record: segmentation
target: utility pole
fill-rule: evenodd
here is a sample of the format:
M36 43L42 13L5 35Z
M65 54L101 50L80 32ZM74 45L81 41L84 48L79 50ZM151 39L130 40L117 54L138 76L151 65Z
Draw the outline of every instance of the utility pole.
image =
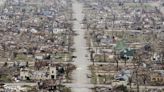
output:
M118 70L119 65L118 67L118 65L119 61L118 63L118 59L115 49L114 51L114 59L117 64L116 67L117 65L117 72Z
M94 51L92 50L90 50L90 59L93 63L93 67L95 65L94 62L94 56L93 58Z

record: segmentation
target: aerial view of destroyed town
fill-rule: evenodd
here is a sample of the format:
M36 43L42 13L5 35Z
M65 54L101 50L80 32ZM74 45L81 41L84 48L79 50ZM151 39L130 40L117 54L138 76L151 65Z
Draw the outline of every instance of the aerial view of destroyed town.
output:
M0 0L0 92L164 92L164 0Z

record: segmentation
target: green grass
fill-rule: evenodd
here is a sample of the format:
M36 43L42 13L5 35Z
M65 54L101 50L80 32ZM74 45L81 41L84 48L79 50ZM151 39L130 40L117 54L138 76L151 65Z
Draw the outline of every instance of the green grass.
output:
M93 73L90 75L92 75L91 79L91 83L96 84L97 84L97 77L98 79L100 84L108 84L110 83L106 83L114 79L114 77L110 75L105 75L105 74L100 76L99 74L98 77L94 71L90 72Z
M97 55L94 57L96 63L97 62L104 62L104 60L104 56L102 55ZM105 62L109 62L112 61L107 54L106 56L105 54L106 61Z
M0 78L0 82L11 82L11 80L10 76L6 75L1 75Z
M27 57L27 55L22 54L18 54L16 58L15 59L15 60L26 61L32 61L32 58L31 57Z
M126 5L130 7L131 8L137 8L141 7L140 3L127 3ZM143 7L147 8L151 8L152 6L151 5L147 3L143 3Z
M93 71L92 74L91 83L96 84L97 84L97 77L95 73Z
M92 76L90 81L92 82L90 83L97 84L97 77L95 73L94 68L93 66L89 66L89 67L91 71L91 76Z
M114 79L114 77L110 75L100 75L102 76L98 76L98 77L100 81L99 80L100 84L108 84L107 81L110 81ZM104 82L104 80L105 80L105 81Z
M27 89L28 87L27 92L38 92L37 88L34 86L29 86L29 88L26 84L25 86Z
M70 61L72 57L72 53L67 53L62 52L58 53L56 55L54 54L51 56L58 61L63 62L65 61L65 58L67 58L67 61Z
M63 87L62 92L71 92L71 89L66 87Z
M98 81L96 80L99 80L99 83L102 84L110 84L113 79L114 81L114 76L107 73L96 74L96 72L94 68L97 68L97 71L101 71L101 68L100 68L96 66L91 65L90 67L89 65L89 67L91 71L91 77L92 75L91 79L91 83L96 84L97 84Z

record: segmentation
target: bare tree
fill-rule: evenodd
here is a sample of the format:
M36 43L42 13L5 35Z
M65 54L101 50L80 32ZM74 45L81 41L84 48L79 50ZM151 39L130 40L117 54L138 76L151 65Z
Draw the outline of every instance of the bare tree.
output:
M115 50L114 53L114 61L116 62L117 66L117 72L119 69L119 56L116 52Z

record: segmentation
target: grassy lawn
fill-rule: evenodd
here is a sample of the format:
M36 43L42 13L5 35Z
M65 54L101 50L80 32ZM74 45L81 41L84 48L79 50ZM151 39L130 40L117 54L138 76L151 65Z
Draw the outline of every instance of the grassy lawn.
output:
M23 86L21 86L27 88L29 90L26 92L39 92L36 87L25 85ZM71 92L71 89L67 87L61 85L60 88L60 92Z
M93 70L91 73L92 78L91 76L91 83L96 84L97 84L97 77L95 72Z
M95 71L94 72L94 68L91 64L91 66L89 66L89 68L91 72L91 81L90 79L91 83L96 84L97 84L97 80L96 76L97 78Z
M145 42L150 41L151 37L150 38L150 34L136 34L129 32L113 32L113 35L114 35L120 39L124 39L128 42ZM107 34L109 35L112 34L112 32L108 32Z
M141 4L139 3L127 3L125 4L131 8L137 8L141 7ZM151 8L152 6L151 5L147 3L143 3L143 7L147 8Z
M107 54L106 56L105 54L105 61L104 60L104 56L102 55L95 55L94 60L95 58L95 62L110 62L112 61Z
M110 75L106 75L106 74L102 75L99 74L98 75L93 71L91 73L93 74L91 74L92 77L91 77L91 83L95 84L100 83L100 84L110 84L110 81L114 79L114 77ZM99 80L99 82L97 80ZM98 78L98 79L97 78Z
M110 75L100 75L98 76L99 80L99 83L102 84L110 84L110 81L114 79L114 77Z
M94 66L92 65L89 67L91 71L91 83L95 84L99 83L100 84L110 84L113 79L114 81L114 77L111 73L110 75L110 70L105 68L109 66L104 66L104 67L97 65L99 66ZM112 66L111 69L113 68Z
M68 53L60 52L61 53L53 54L52 57L53 58L58 61L60 62L69 61L70 61L72 57L72 53Z
M32 61L32 58L31 57L27 57L27 55L22 54L18 54L16 58L15 59L15 60L24 61Z
M12 81L10 76L6 75L0 75L0 82L11 82Z
M63 87L61 92L71 92L71 89L67 87Z

